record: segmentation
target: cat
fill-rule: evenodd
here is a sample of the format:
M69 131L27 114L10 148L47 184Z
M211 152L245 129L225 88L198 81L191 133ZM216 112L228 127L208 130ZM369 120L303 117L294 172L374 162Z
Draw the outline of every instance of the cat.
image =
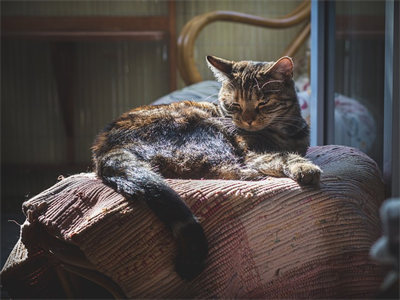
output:
M320 177L321 169L303 157L309 145L309 127L301 116L293 80L293 63L290 57L282 57L277 62L230 61L213 56L206 56L207 63L216 77L222 84L219 94L219 104L185 101L165 105L143 106L127 112L110 124L98 135L92 148L96 174L106 183L128 198L135 200L142 199L172 233L177 242L178 250L175 263L175 270L181 278L189 280L197 276L203 269L208 253L208 243L202 227L178 194L162 178L205 179L262 180L269 176L292 178L302 185L318 185Z

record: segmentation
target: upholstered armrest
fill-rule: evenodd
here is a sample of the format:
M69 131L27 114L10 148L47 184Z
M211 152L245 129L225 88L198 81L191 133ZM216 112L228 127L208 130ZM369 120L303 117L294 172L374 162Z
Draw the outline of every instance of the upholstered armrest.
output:
M101 285L116 297L126 296L130 298L318 298L371 298L377 291L382 279L381 267L368 257L370 247L380 234L378 210L384 196L384 189L380 174L375 162L354 148L339 146L311 147L306 156L323 169L320 188L302 187L289 178L269 178L259 182L219 180L168 180L169 184L177 191L198 217L204 227L209 244L210 253L205 270L193 281L182 281L174 271L173 262L176 249L171 235L143 203L126 200L91 174L79 174L64 179L46 191L24 203L23 209L28 219L21 228L21 238L2 271L2 283L12 294L21 297L43 297L60 296L60 286L69 287L61 271L79 274Z
M242 13L230 11L214 11L197 16L190 20L183 28L178 38L178 67L181 75L184 81L187 85L202 81L201 76L196 66L194 58L194 49L195 41L198 35L204 27L211 23L219 21L224 21L233 22L268 28L287 28L298 24L310 18L310 0L305 0L295 9L290 13L280 18L273 19L271 18L264 18ZM310 34L310 24L308 23L295 38L287 48L283 51L283 55L293 56L302 44Z

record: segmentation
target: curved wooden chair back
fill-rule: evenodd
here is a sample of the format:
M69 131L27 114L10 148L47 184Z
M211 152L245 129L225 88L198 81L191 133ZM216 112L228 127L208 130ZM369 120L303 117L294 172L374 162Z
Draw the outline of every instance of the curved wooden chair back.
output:
M288 14L280 18L264 18L247 14L231 11L214 11L197 16L190 20L183 28L178 38L177 48L178 52L178 69L186 85L188 85L202 81L202 78L196 66L194 56L194 48L196 39L203 28L209 24L218 21L233 22L262 27L278 29L288 28L297 25L306 20L308 21L305 26L283 52L281 56L293 56L304 42L305 42L310 34L310 21L311 5L310 0L304 0L301 4Z

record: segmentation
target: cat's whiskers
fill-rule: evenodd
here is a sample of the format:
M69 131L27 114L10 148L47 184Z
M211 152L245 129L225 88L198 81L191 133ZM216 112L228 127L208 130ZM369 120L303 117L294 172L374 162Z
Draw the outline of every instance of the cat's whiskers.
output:
M226 130L230 133L232 134L236 133L238 128L233 122L231 118L221 117L214 117L209 119L213 121L218 121L223 127Z
M207 100L213 97L218 96L219 93L216 93L208 96L204 99L202 100L205 101L209 101Z
M274 127L280 128L288 126L289 127L292 129L297 129L301 130L305 128L304 127L303 123L291 122L285 122L279 121L278 125L273 122L270 124L273 125L269 127L274 128L276 128Z
M226 81L224 84L228 85L226 86L232 89L235 89L235 87L233 83L229 81Z
M287 121L285 120L294 122L296 121L300 121L304 119L301 117L295 116L290 114L288 115L281 115L277 114L272 117L277 120Z
M303 119L302 117L290 116L291 117L285 116L276 116L272 119L282 121L288 121L293 122L298 121L302 121Z
M257 80L257 78L254 78L255 82L256 80L256 85L258 90L262 90L261 89Z

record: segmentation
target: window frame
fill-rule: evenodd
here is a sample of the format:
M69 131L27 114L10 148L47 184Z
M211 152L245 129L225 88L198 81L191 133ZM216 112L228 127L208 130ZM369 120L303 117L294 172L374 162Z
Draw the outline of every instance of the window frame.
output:
M310 132L311 146L333 144L335 140L334 114L335 62L335 0L324 1L312 0L311 7L311 103L310 111L311 117L311 128ZM387 196L400 197L400 159L400 127L399 123L400 113L399 97L400 93L400 80L399 76L400 64L400 2L395 0L386 0L385 23L385 57L384 113L384 118L383 173L387 189Z

